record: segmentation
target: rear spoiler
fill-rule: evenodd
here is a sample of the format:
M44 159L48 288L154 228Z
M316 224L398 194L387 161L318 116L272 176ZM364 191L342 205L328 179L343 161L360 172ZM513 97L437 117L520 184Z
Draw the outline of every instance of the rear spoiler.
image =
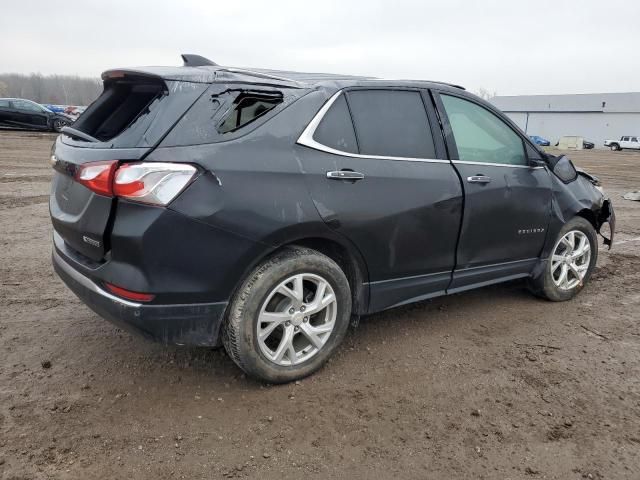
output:
M259 79L269 86L277 83L290 88L304 88L305 84L294 79L287 78L273 74L267 71L261 71L229 67L223 67L204 57L192 54L182 54L183 66L175 67L164 67L152 66L107 70L102 75L102 81L115 80L129 76L134 76L152 78L156 80L189 82L194 83L211 83L222 80L227 80L227 75L230 81L257 82L253 79Z
M123 68L108 70L102 73L101 77L103 81L111 80L115 80L129 76L134 77L146 77L154 80L169 81L179 81L195 83L212 83L216 78L217 67L211 68L201 68L188 66L190 67L149 67Z

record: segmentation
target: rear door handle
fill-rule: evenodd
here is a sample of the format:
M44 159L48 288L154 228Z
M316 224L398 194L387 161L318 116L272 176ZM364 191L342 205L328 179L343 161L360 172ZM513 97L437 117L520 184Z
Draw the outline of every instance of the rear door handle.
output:
M467 177L467 182L470 183L475 183L486 184L491 182L491 178L487 176L483 175L473 175L475 176L471 176Z
M325 174L328 179L338 180L357 181L365 178L365 175L362 173L349 170L342 170L338 171L330 171Z

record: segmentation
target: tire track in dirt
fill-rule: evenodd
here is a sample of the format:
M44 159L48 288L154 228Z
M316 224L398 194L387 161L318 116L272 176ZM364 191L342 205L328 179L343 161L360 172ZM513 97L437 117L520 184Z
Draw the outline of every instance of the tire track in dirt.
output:
M51 181L51 175L13 175L9 176L5 175L0 177L0 183L12 183L21 182L26 183L43 182L47 183Z
M0 197L0 210L3 210L28 206L36 204L47 203L49 202L49 195L39 195L35 196L15 197Z

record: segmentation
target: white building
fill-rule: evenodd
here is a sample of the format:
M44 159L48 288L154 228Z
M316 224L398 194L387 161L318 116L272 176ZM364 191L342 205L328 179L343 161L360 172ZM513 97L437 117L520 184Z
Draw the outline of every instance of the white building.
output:
M603 148L604 139L616 139L624 135L640 136L640 92L625 93L580 94L558 95L496 96L489 101L504 112L524 131L529 135L538 135L551 141L552 145L558 141L559 137L569 135L578 136L595 143L596 148Z

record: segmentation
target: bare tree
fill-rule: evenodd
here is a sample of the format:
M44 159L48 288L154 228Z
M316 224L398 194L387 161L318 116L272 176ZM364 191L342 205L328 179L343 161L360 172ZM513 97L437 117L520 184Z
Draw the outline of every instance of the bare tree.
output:
M60 104L84 106L88 105L98 97L102 90L102 82L96 78L85 78L74 76L33 74L29 75L17 74L0 74L0 96L8 97L25 98L40 103Z
M485 100L489 100L494 97L497 96L497 91L491 91L483 87L481 87L475 92L474 92L477 96Z

